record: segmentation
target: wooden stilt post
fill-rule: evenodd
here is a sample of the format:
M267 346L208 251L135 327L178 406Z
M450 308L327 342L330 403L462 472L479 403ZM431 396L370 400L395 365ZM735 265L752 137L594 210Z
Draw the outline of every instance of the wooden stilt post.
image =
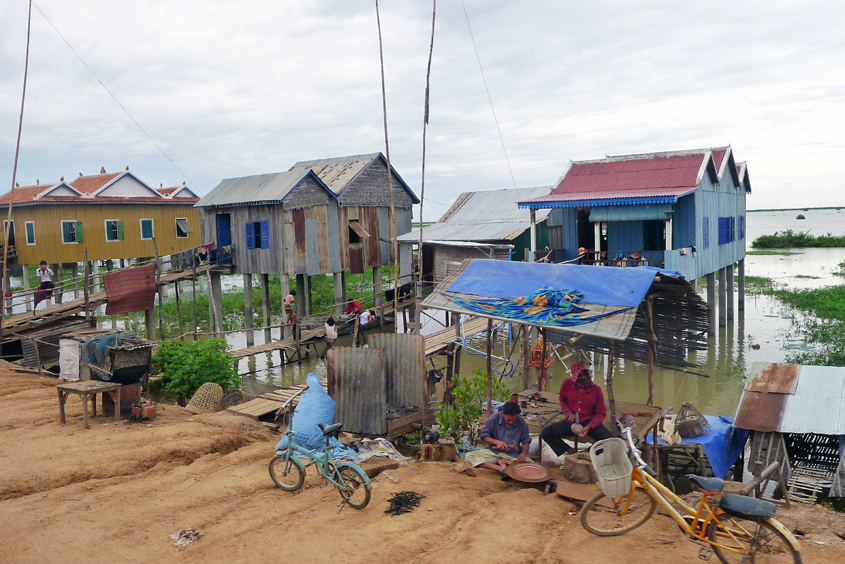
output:
M379 318L380 330L383 329L384 323L384 315L382 307L383 303L382 270L381 266L373 267L373 282L374 302L378 312L379 312Z
M155 237L151 240L153 241L155 256L155 261L156 283L158 298L159 313L158 317L159 333L159 340L163 342L164 341L163 320L163 305L161 285L160 281L162 264L161 264Z
M210 323L209 328L210 332L215 332L217 325L221 323L221 320L215 319L214 299L212 286L211 279L211 275L210 271L206 271L206 284L208 296L209 317Z
M22 283L24 294L25 311L28 312L32 311L32 297L30 294L31 287L29 274L28 265L21 265L22 271Z
M197 330L198 332L198 316L196 300L197 284L197 272L196 267L197 253L195 248L192 257L192 292L193 314L193 325L194 341L198 340Z
M612 433L616 434L616 410L615 399L613 389L613 374L615 355L614 341L610 340L609 342L608 361L606 386L608 391L608 399L610 410L610 429Z
M57 264L57 269L56 273L57 277L57 281L56 304L63 304L64 281L63 270L63 265L60 260ZM25 277L28 278L28 273L25 269Z
M530 326L523 324L522 343L522 351L523 361L522 369L523 389L528 389L529 381L529 368L528 364L531 355L530 336Z
M493 320L488 318L487 333L486 363L487 379L487 414L489 418L493 414L492 407L492 334Z
M252 275L244 273L243 276L244 302L244 325L246 333L246 344L248 348L254 346L253 315L253 308Z
M74 295L74 299L78 299L79 295L79 290L78 263L74 263L73 267L72 276L73 289Z
M264 330L264 342L269 344L272 340L272 333L270 328L271 324L270 291L269 274L261 274L262 294L262 307Z
M646 302L647 308L647 317L646 324L647 328L648 350L648 405L654 405L653 382L653 374L656 351L656 336L653 327L653 298L647 298Z
M287 324L289 321L287 314L284 310L284 305L282 302L282 314L281 312L282 327L280 337L282 340L286 339L291 335L291 331ZM290 292L290 279L288 275L282 274L280 277L280 288L282 301ZM282 357L282 362L284 362L284 357Z
M218 339L223 337L224 327L222 305L222 286L221 275L216 272L211 275L211 285L213 289L213 303L215 318L217 321L215 329L215 335ZM211 295L211 288L210 290L210 297Z
M86 246L83 251L84 259L83 287L84 301L85 319L90 327L91 314L89 306L89 272L90 264L88 260L88 250Z
M447 362L442 403L444 405L452 405L453 401L451 386L452 380L453 382L455 357L457 354L457 350L460 346L455 343L451 343L447 348L446 355L447 353Z
M180 304L180 300L179 283L180 282L176 281L175 286L175 295L177 314L179 329L180 340L184 341L183 322L182 323Z

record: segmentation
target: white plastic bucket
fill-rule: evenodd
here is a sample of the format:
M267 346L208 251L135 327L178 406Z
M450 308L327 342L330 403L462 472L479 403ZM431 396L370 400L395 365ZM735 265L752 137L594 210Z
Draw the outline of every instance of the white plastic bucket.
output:
M611 438L595 442L590 449L591 462L598 476L600 489L609 497L620 497L625 496L629 493L631 485L633 466L628 456L628 449L624 440L617 438Z

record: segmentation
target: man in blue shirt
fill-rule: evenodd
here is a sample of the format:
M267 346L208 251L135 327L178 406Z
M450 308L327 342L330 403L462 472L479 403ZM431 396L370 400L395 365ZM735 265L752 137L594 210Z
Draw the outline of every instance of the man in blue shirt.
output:
M513 463L526 461L531 440L527 423L520 416L520 408L518 403L510 401L505 403L501 413L495 413L488 418L480 434L481 440L486 444L487 448L467 453L465 459L474 467L485 468L500 471L503 482L511 479L506 472L507 467Z

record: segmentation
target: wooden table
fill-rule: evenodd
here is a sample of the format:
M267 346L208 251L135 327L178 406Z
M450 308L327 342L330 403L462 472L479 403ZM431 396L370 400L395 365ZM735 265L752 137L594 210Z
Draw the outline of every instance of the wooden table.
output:
M82 400L84 428L89 428L88 419L88 400L91 399L92 409L92 417L96 417L96 395L99 393L107 393L113 398L115 409L115 422L120 421L120 394L121 384L91 380L64 384L57 386L59 402L60 418L60 422L63 426L66 422L65 413L65 404L70 393L79 394Z

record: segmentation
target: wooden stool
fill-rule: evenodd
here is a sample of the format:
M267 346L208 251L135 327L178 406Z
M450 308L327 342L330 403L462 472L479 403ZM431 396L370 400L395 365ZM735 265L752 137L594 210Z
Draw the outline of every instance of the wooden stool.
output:
M121 384L91 380L64 384L57 386L60 414L60 422L63 426L66 422L65 413L65 404L70 393L74 393L81 396L83 408L83 418L84 428L89 428L88 421L88 401L90 397L92 405L92 417L96 417L96 395L99 393L107 393L112 397L115 407L115 422L120 421L120 392Z

